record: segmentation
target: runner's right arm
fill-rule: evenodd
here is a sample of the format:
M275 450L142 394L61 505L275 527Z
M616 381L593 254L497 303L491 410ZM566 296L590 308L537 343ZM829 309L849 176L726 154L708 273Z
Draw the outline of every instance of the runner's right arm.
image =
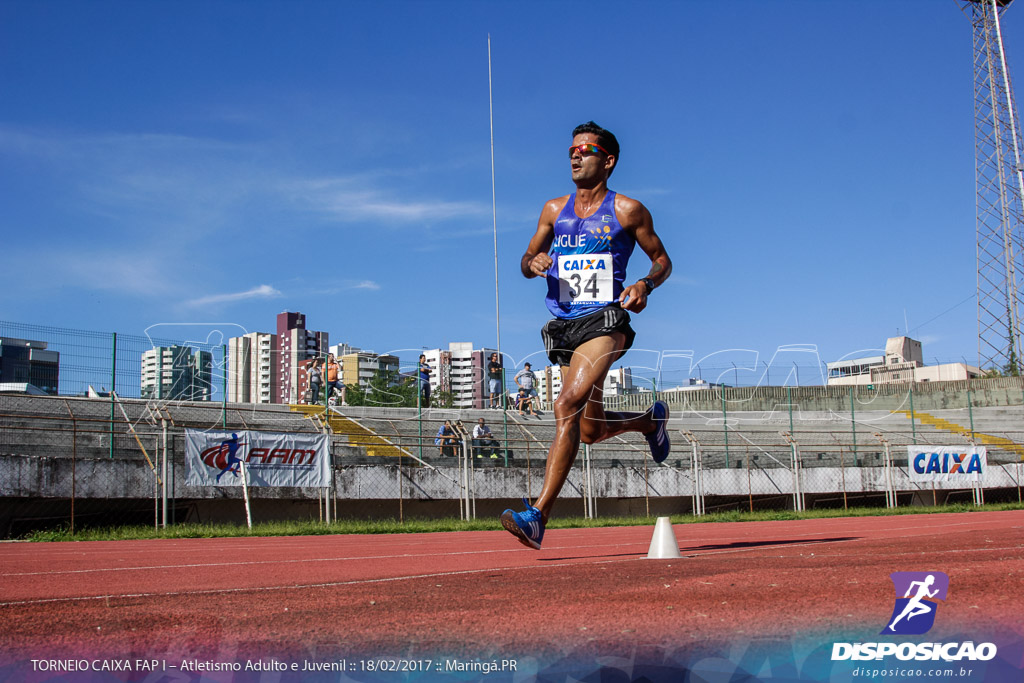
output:
M539 219L537 231L530 241L526 252L521 259L521 271L526 278L545 276L553 261L548 253L554 237L554 222L570 197L566 196L546 202Z

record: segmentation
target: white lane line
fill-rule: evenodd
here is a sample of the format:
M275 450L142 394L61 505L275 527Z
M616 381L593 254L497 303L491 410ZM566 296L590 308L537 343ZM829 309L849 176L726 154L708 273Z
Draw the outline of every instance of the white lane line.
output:
M993 547L954 549L938 549L933 551L911 550L904 552L887 553L883 554L871 553L871 557L901 557L909 555L935 554L952 555L959 553L982 552L993 550L1020 550L1022 546L1012 546L1008 547ZM679 549L683 555L689 557L701 557L705 555L712 555L723 554L723 551L711 551L699 553L686 553L683 549ZM837 553L814 553L814 557L849 557L849 554ZM744 552L761 549L761 548L750 548L724 551L725 553ZM795 544L779 547L798 547L804 545L815 545L821 548L821 544L809 544ZM763 548L769 548L773 546L762 546Z
M135 566L136 567L106 567L82 569L0 573L0 577L18 577L96 574L135 571L160 571L245 566L302 564L311 563L369 561L404 559L419 559L431 557L449 557L503 553L522 553L524 549L517 547L507 549L419 553L408 553L388 555L370 555L346 557L327 557L292 559L220 562ZM563 552L600 549L623 549L646 547L650 541L641 541L610 544L600 544L549 546L544 549ZM730 542L748 542L743 537L724 540L715 540L715 545ZM771 547L768 545L761 545L757 547Z
M870 557L901 557L909 555L937 554L948 555L954 555L964 553L970 553L1007 550L1020 552L1023 546L1018 544L1018 546L963 548L950 550L946 548L931 550L909 550L904 552L882 553L884 554L872 553ZM844 557L843 553L815 553L815 557ZM1012 560L1019 560L1019 556L1013 556Z
M369 555L350 557L329 557L293 559L153 565L130 567L109 567L71 570L51 570L35 572L0 572L0 577L54 576L133 571L152 571L247 566L301 564L310 563L363 561L433 557L447 557L515 552L522 552L521 547L508 549L395 554L391 555ZM558 546L549 549L564 551L600 548L624 548L647 545L647 540L629 543ZM971 526L969 521L954 524L898 527L884 531L913 531L922 529L933 529L938 533L947 533L950 526ZM749 542L749 536L734 536L725 538L719 537L692 540L697 543L704 541L718 545L729 543ZM802 538L825 537L819 542L840 542L827 540L839 529L828 531L818 531L788 535ZM761 548L788 545L794 547L801 544L765 544L743 549L725 549L705 552L718 555L722 552L747 552ZM841 542L875 540L882 540L876 537L869 538L845 539ZM576 532L581 535L591 529L558 530ZM898 538L919 537L919 534L897 536ZM680 525L674 529L678 531L685 525Z
M492 567L479 569L441 572L395 577L390 577L310 584L199 590L185 591L116 594L35 599L18 601L0 602L0 608L61 602L76 602L111 599L127 599L190 596L298 590L372 584L421 579L456 576L507 571L544 569L575 566L580 563L564 562L541 565L529 565L509 567ZM592 564L608 564L626 562L635 562L646 557L635 557L600 561Z
M391 555L372 555L349 557L329 557L269 560L199 563L126 567L106 567L85 569L11 573L0 573L0 577L50 576L133 571L151 571L244 566L301 564L308 563L365 561L435 557L443 557L467 555L479 555L497 553L522 553L522 548L511 548L509 549L470 551L461 551L445 553L428 553L418 554L410 553Z

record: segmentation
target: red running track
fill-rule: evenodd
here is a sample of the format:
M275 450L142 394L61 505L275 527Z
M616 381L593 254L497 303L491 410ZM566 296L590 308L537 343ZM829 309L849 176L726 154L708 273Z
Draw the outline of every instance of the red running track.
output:
M477 657L527 653L538 655L592 650L596 653L680 648L741 637L796 637L809 633L852 633L862 639L877 636L891 613L894 595L890 572L940 570L950 576L950 590L931 635L939 639L973 629L1021 632L1024 579L1024 511L747 523L675 524L683 559L646 560L652 526L548 531L541 551L528 550L503 531L422 534L5 544L0 548L0 652L10 658L91 656L232 657L322 657L354 652L404 657L438 652Z

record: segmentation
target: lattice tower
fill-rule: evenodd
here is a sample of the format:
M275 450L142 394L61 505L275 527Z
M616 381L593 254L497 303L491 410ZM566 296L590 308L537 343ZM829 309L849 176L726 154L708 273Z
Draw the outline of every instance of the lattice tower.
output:
M976 154L977 305L979 341L979 366L986 370L994 368L1010 374L1021 374L1021 361L1020 285L1024 270L1024 203L1024 173L1020 125L1016 110L1002 36L1000 18L1014 0L960 0L961 8L970 19L973 27Z

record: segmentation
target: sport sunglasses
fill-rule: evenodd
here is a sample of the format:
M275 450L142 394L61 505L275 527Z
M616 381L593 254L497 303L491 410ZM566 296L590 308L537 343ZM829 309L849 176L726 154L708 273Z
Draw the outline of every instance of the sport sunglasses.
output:
M603 148L601 146L594 143L585 143L569 147L569 155L570 159L576 151L582 156L586 156L596 154L599 152L605 154L606 156L610 156L608 152Z

